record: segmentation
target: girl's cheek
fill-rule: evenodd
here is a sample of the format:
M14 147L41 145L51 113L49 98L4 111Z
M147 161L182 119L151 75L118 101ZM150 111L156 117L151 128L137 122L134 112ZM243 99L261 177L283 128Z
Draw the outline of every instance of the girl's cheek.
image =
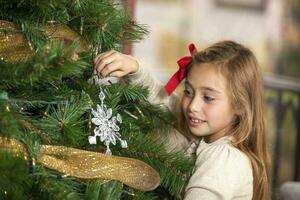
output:
M207 116L211 115L220 114L220 108L219 110L216 106L212 105L206 105L202 107L203 113Z
M205 112L211 112L213 109L213 107L209 105L204 105L202 108L203 112L207 113Z

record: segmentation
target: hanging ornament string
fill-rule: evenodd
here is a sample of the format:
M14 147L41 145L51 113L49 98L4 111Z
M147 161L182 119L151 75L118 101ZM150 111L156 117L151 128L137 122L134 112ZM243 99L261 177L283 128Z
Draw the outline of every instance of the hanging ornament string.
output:
M98 76L94 76L94 81L99 85L100 89L99 97L100 101L100 105L98 104L96 105L97 109L95 111L92 107L91 111L93 118L91 119L92 123L96 126L94 129L94 134L93 136L89 136L88 139L90 144L97 144L97 137L99 137L101 142L103 142L106 147L106 154L108 155L112 155L112 153L110 149L110 144L116 145L117 140L121 143L121 147L123 148L127 148L127 141L121 139L120 129L117 123L121 124L122 120L121 115L117 112L116 116L112 116L112 110L111 108L107 108L105 104L104 103L105 95L99 80L100 79Z

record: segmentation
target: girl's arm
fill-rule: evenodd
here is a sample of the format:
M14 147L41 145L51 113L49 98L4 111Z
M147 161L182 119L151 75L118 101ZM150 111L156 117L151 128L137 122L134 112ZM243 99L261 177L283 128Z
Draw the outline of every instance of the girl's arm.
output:
M97 56L94 61L94 73L99 75L103 77L111 76L118 77L123 77L132 83L141 84L149 88L149 92L148 101L153 104L163 104L167 106L172 113L178 116L179 106L179 99L177 95L173 93L171 96L168 96L165 90L163 85L144 68L140 66L134 57L115 51L109 51L98 55ZM186 137L184 136L175 129L173 129L168 136L169 150L178 149L184 150L188 149L190 145Z
M128 74L125 78L127 80L132 83L141 84L148 87L149 91L148 101L153 104L162 104L168 107L170 111L177 115L180 107L179 108L180 101L178 96L174 93L170 96L168 96L167 92L166 92L163 84L145 68L141 66L138 71L132 74Z
M179 99L177 95L173 93L171 96L168 96L161 82L151 75L145 68L141 67L135 58L129 55L123 54L119 52L115 51L109 51L98 55L97 56L94 61L95 66L94 67L94 73L99 75L103 77L111 76L118 77L123 77L127 80L133 83L141 84L149 88L149 94L148 101L153 104L163 104L167 106L171 112L177 115L179 110Z

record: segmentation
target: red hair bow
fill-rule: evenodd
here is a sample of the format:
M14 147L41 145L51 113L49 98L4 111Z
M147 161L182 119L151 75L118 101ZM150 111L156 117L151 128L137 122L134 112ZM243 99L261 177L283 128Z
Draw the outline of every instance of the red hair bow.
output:
M186 74L186 68L192 61L192 57L197 51L197 50L194 44L192 43L188 46L191 56L186 56L178 60L177 63L179 65L179 69L171 78L165 86L165 89L168 94L169 95L173 94L172 93L183 79L185 78Z

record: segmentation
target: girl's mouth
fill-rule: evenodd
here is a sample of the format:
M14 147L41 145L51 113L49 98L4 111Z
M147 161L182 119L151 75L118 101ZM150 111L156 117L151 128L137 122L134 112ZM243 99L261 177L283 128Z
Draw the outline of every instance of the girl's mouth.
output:
M187 122L189 122L189 126L197 128L198 127L199 127L207 121L202 120L197 118L189 117L189 121Z

